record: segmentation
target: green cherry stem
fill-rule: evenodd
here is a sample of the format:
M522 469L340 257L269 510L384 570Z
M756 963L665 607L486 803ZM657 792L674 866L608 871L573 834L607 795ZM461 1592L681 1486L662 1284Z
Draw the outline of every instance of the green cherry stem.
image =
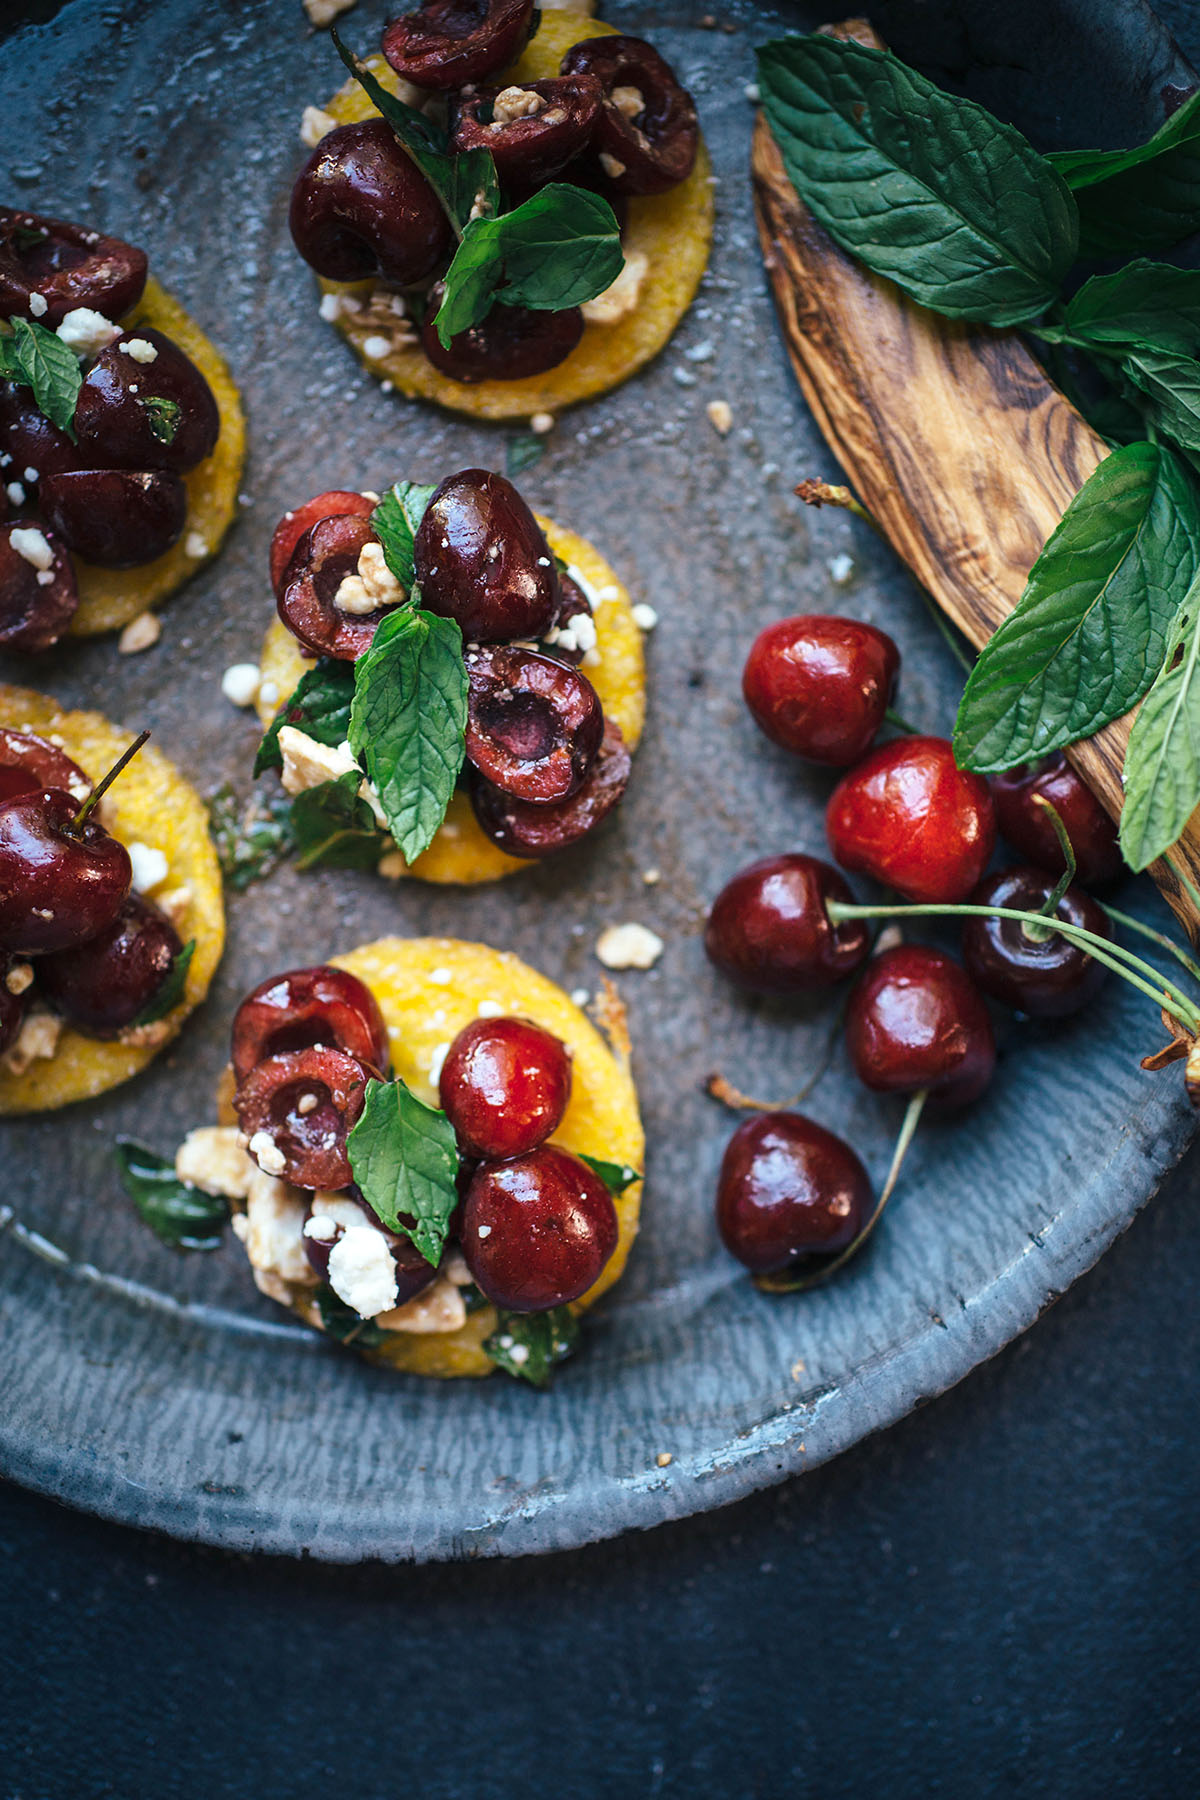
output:
M1039 911L1045 920L1050 921L1056 918L1060 904L1068 888L1075 878L1077 866L1073 847L1060 815L1051 802L1043 796L1035 794L1032 799L1047 815L1056 835L1065 864L1064 871ZM1046 924L1037 928L1025 927L1025 935L1034 942L1046 941L1052 932L1052 925Z
M884 714L885 721L895 729L907 735L919 735L917 729L903 718L895 709L888 707Z
M1108 916L1117 923L1157 944L1175 958L1195 980L1200 981L1200 965L1180 946L1171 938L1140 920L1108 904L1100 902Z
M1162 860L1178 881L1191 900L1199 915L1200 913L1200 891L1190 878L1184 868L1169 855L1164 854Z
M149 731L143 731L128 747L95 787L79 809L67 829L72 836L79 831L110 786L145 744L151 735Z

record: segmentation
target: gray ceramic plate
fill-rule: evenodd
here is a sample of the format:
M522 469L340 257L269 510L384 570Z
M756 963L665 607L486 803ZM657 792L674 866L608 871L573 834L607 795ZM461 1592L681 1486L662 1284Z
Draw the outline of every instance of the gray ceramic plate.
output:
M696 94L719 174L717 247L701 297L660 363L616 393L564 418L523 486L535 504L593 537L662 621L650 644L651 717L629 802L599 843L492 890L456 893L343 876L281 877L230 902L230 949L205 1014L147 1077L92 1106L7 1127L0 1291L5 1369L0 1471L109 1517L219 1544L344 1560L519 1553L574 1544L714 1506L825 1459L949 1385L1023 1329L1125 1226L1185 1144L1192 1123L1175 1078L1140 1075L1135 1053L1158 1042L1157 1020L1139 997L1113 992L1077 1027L1007 1030L995 1089L966 1121L921 1131L895 1209L873 1248L828 1290L776 1302L758 1296L718 1247L710 1215L715 1169L733 1121L700 1091L713 1066L760 1092L788 1095L822 1052L830 1015L747 1004L710 976L698 937L704 904L733 870L758 853L821 846L824 778L795 767L758 738L739 700L738 673L752 631L785 610L842 608L886 625L904 649L903 712L926 728L946 729L956 698L956 674L911 584L879 545L842 515L806 513L790 494L796 479L834 469L786 369L758 264L746 177L752 42L811 14L737 4L721 9L730 33L697 27L708 0L662 9L616 0L607 15L630 30L652 30ZM390 931L473 936L515 949L570 988L596 985L593 942L607 921L651 924L668 945L654 973L625 977L651 1152L644 1229L627 1277L590 1329L585 1352L545 1397L509 1381L439 1384L385 1376L331 1350L255 1295L237 1248L184 1260L163 1250L133 1219L112 1175L111 1141L126 1131L167 1149L206 1112L236 998L261 975ZM51 213L89 218L151 247L154 268L228 352L248 403L251 448L242 518L221 559L170 608L159 648L124 660L106 642L59 654L32 674L68 702L92 702L154 734L206 790L229 777L245 792L255 730L219 696L224 666L253 656L271 609L263 575L269 530L282 509L317 490L503 460L506 435L386 397L317 318L313 283L291 251L284 222L300 109L338 84L330 41L304 30L298 0L78 0L16 9L29 23L0 50L6 195ZM1053 142L1135 138L1161 121L1163 88L1186 74L1162 28L1137 4L923 6L876 12L891 42ZM899 1116L833 1068L810 1104L882 1173ZM384 13L366 0L344 22L355 44L372 42ZM704 418L709 399L728 399L737 424L721 441ZM1163 913L1144 883L1127 903ZM853 571L835 587L829 564L847 556Z

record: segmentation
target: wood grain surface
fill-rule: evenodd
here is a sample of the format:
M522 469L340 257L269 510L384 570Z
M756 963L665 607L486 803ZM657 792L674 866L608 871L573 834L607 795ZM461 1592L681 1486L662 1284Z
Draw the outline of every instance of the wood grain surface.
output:
M1017 604L1035 559L1072 497L1107 453L1107 446L1048 379L1019 336L934 315L844 254L798 199L769 126L760 113L753 138L752 163L755 205L762 252L791 363L809 406L859 500L935 602L979 649ZM1132 713L1067 752L1114 819L1122 807L1121 773ZM1200 932L1200 915L1170 869L1158 862L1150 872L1194 940ZM1174 853L1192 880L1200 884L1200 836L1194 819Z

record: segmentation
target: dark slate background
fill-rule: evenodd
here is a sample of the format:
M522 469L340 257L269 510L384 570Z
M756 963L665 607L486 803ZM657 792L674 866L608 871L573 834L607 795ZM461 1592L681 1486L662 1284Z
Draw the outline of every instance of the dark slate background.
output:
M524 1796L882 1796L887 1800L933 1795L1174 1800L1200 1791L1195 1518L1200 1459L1195 1430L1194 1371L1200 1358L1200 1151L1194 1151L1110 1254L1024 1338L937 1403L804 1479L723 1512L573 1554L533 1561L403 1569L343 1569L223 1556L91 1521L9 1487L0 1487L0 1795L5 1800L337 1799L522 1800ZM1200 4L1168 0L1162 11L1194 60L1200 59Z

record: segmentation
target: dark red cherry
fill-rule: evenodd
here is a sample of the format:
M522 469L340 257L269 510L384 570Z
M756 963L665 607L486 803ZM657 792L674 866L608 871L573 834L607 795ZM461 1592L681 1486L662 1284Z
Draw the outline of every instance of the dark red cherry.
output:
M92 784L83 770L57 745L37 735L0 727L0 801L50 787L63 789L74 796L78 804L85 800L92 790Z
M877 1091L910 1095L928 1089L931 1099L946 1108L962 1106L977 1098L988 1085L995 1065L995 1038L986 1004L960 965L939 951L921 945L901 945L874 956L851 994L846 1017L846 1040L854 1070L866 1086Z
M388 1032L374 994L355 975L327 964L290 970L265 980L244 999L234 1017L232 1029L232 1061L235 1074L240 1081L260 1062L272 1057L314 1047L333 1048L383 1071L389 1064Z
M579 790L598 752L604 733L603 709L593 686L580 672L550 657L511 646L491 645L467 651L465 660L468 679L468 713L465 741L466 758L490 783L520 800L542 805L560 802Z
M81 225L53 219L7 207L0 207L0 317L21 314L54 329L70 311L80 307L95 310L115 321L141 298L147 274L146 253L119 239L103 235ZM35 313L29 302L35 293L47 304Z
M528 1020L512 1017L477 1019L456 1036L445 1059L440 1078L440 1104L455 1128L461 1152L471 1157L507 1160L533 1150L556 1130L566 1110L571 1090L571 1058L562 1040Z
M198 368L170 338L153 328L141 327L123 334L97 355L81 384L73 419L82 464L138 470L162 469L184 474L213 452L219 434L220 418L212 390Z
M871 1183L862 1162L847 1143L812 1120L793 1112L775 1111L745 1121L732 1136L723 1157L718 1184L716 1211L719 1234L730 1253L754 1273L778 1273L812 1255L834 1253L847 1247L861 1231L872 1205Z
M90 815L78 828L74 825L81 803L69 792L54 788L19 795L0 804L0 949L29 953L62 950L96 935L112 923L131 888L132 872L128 851Z
M552 622L558 600L555 566L544 536L530 508L510 481L500 474L475 467L448 477L435 491L417 529L414 544L415 577L426 609L459 622L465 643L501 643L515 638L538 639Z
M425 1260L410 1238L385 1227L355 1187L351 1187L348 1192L330 1196L315 1196L309 1207L304 1238L304 1249L311 1265L322 1281L328 1281L330 1256L335 1244L344 1236L348 1226L343 1210L349 1204L362 1213L361 1225L373 1227L384 1239L392 1256L397 1288L396 1305L401 1305L429 1286L437 1278L438 1270ZM317 1221L320 1235L315 1237L307 1227L311 1220ZM330 1200L336 1203L336 1218L331 1216ZM323 1229L319 1224L322 1219L329 1222ZM334 1228L331 1235L328 1228L331 1224Z
M78 596L75 574L70 558L53 533L29 518L0 523L0 646L27 652L45 651L59 641L77 610Z
M619 728L611 719L605 721L603 741L583 784L567 799L550 806L520 800L477 775L471 782L470 796L476 819L487 837L509 856L536 860L576 844L597 828L621 800L629 780L632 759Z
M865 754L879 731L894 690L901 657L891 637L864 622L827 615L803 615L774 622L757 635L743 671L743 696L759 727L771 741L813 762L846 768Z
M233 1103L251 1152L262 1168L302 1188L336 1190L352 1180L346 1145L348 1135L363 1111L367 1079L376 1072L353 1057L333 1048L312 1047L270 1057L259 1063L239 1083Z
M369 648L387 609L361 614L343 611L334 601L343 580L357 573L360 554L366 544L378 541L367 517L345 514L321 519L300 537L287 566L276 604L279 616L301 643L316 654L352 662Z
M648 42L632 36L615 35L585 39L570 48L561 61L562 75L590 74L599 79L604 93L591 144L605 175L619 193L644 195L663 192L687 178L694 165L699 138L696 110L690 94L679 84L670 66Z
M553 622L545 639L550 653L557 660L567 662L577 667L582 663L586 650L582 643L564 643L559 634L566 632L570 635L574 620L586 618L590 622L593 617L591 604L581 587L571 578L560 571L558 579L559 599ZM594 641L594 625L587 638L589 644Z
M40 503L48 521L69 548L86 561L105 567L132 567L155 560L178 540L187 518L187 493L181 480L173 473L158 471L137 472L109 469L90 469L44 477L40 484Z
M299 254L320 276L337 281L354 281L377 276L402 288L423 281L446 264L452 249L451 227L432 187L383 120L377 118L337 127L323 137L295 181L288 218L292 237Z
M76 470L82 466L79 452L69 437L49 420L34 403L31 389L12 383L2 383L0 387L0 459L7 457L9 461L0 461L0 481L5 486L13 480L22 486L32 501L41 476Z
M994 848L996 829L991 794L984 778L958 768L948 739L914 735L876 748L841 780L829 800L826 817L828 839L836 861L845 868L866 874L916 902L955 902L963 900L979 880Z
M418 87L439 90L454 89L479 80L517 60L533 30L534 0L425 0L423 5L386 25L381 42L382 53L395 72Z
M431 289L421 333L422 348L429 362L452 379L468 384L490 381L521 380L542 374L562 363L578 345L584 331L584 318L579 306L550 311L494 303L483 320L452 337L449 346L442 345L435 326L444 291L440 282Z
M1021 922L997 918L964 920L963 959L968 974L985 993L1035 1018L1057 1018L1076 1013L1092 999L1107 975L1106 967L1062 935L1031 936ZM1056 879L1038 868L1017 866L989 875L971 895L972 904L1040 912L1050 896ZM1105 910L1079 887L1070 885L1059 903L1056 915L1110 942L1114 937L1112 926Z
M9 1050L19 1035L24 1020L31 983L30 966L0 955L0 1056Z
M275 528L269 551L270 578L275 595L279 596L288 565L299 541L313 526L325 519L338 516L354 516L369 518L377 504L360 493L344 490L333 490L318 495L300 507L285 513Z
M479 1289L496 1305L522 1312L542 1311L572 1301L588 1290L599 1277L618 1244L618 1221L612 1195L601 1179L578 1158L555 1146L547 1144L511 1161L482 1163L472 1180L465 1203L461 1243L464 1257Z
M496 87L464 91L451 99L449 125L455 152L484 149L492 155L503 188L528 191L557 175L589 142L600 106L602 90L595 76L580 74L501 88Z
M112 925L80 945L40 957L37 966L38 987L53 1009L80 1032L97 1039L115 1038L145 1012L169 976L183 945L171 922L152 902L136 894L129 895Z
M1105 885L1116 878L1123 866L1116 826L1093 793L1060 751L1039 760L989 778L1000 833L1024 859L1054 874L1063 873L1065 862L1051 819L1035 799L1040 796L1052 804L1063 822L1076 859L1076 878L1085 887Z
M716 967L743 988L760 993L792 993L830 986L858 969L868 954L871 941L864 921L847 921L834 928L825 910L825 900L853 901L853 895L839 873L826 862L800 852L759 860L735 875L714 901L705 930L705 950Z

